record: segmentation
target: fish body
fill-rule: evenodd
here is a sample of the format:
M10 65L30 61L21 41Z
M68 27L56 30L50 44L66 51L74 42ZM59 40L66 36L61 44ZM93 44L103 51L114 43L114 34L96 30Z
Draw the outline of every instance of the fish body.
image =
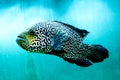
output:
M45 22L40 22L34 25L30 28L25 31L19 35L18 36L16 40L19 46L20 46L24 49L30 52L34 52L39 53L49 54L58 56L62 58L66 61L77 64L77 65L86 67L92 65L94 63L103 61L104 59L108 57L108 50L102 46L100 45L90 45L83 43L83 41L85 37L89 32L88 31L83 29L79 29L69 24L57 21L47 21Z

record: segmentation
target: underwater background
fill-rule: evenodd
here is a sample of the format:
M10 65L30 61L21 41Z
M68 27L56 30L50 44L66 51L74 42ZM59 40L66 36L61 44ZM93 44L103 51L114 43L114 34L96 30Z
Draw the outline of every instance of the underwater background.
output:
M118 0L0 0L0 80L120 80L120 27L120 1ZM46 21L49 20L56 20L71 24L72 25L81 29L85 29L89 31L90 32L85 39L84 42L88 44L100 44L107 48L109 51L109 58L105 59L102 63L97 63L89 67L81 67L74 64L69 63L63 60L63 59L56 56L40 54L33 54L26 51L17 45L16 41L17 35L33 25L41 21Z

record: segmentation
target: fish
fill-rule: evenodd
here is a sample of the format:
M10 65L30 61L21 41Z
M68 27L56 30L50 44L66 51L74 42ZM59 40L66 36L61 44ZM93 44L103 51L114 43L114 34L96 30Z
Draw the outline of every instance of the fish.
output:
M97 44L87 44L83 42L84 38L88 35L89 32L88 31L84 29L80 29L71 25L70 24L58 21L45 21L37 23L26 30L17 36L17 37L16 41L19 46L27 51L31 53L39 53L52 55L57 56L70 63L75 64L82 67L87 67L94 64L95 63L101 62L105 59L109 57L109 53L107 49L101 45Z

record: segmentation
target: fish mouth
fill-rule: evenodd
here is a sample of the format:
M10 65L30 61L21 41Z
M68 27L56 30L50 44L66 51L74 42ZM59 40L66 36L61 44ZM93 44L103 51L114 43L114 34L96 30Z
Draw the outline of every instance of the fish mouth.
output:
M19 46L20 44L20 46L24 43L26 42L24 37L19 35L20 36L17 36L16 42L17 42Z
M24 37L20 36L17 36L16 42L17 40L17 42L21 41L25 41Z
M25 37L19 35L19 37L18 35L16 41L18 45L24 49L26 49L26 42Z

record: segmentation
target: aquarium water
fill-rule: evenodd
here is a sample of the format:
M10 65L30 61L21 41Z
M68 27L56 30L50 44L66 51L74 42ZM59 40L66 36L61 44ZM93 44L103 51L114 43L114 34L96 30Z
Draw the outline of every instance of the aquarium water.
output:
M0 0L0 80L120 80L120 1L118 0ZM30 53L26 51L17 45L16 40L18 34L35 24L41 21L49 21L47 20L53 21L51 20L56 20L71 24L72 25L80 29L85 29L90 32L84 39L84 43L89 44L100 44L107 48L109 52L109 57L102 62L98 63L95 63L94 65L87 67L83 67L75 65L77 64L72 64L65 61L63 59L56 56L44 54L34 53Z

